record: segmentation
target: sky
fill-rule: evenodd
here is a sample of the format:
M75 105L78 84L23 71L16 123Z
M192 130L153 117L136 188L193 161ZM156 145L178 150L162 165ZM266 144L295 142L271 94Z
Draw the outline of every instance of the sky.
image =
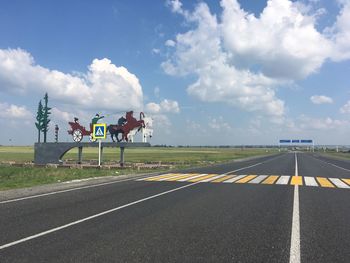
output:
M151 1L133 0L77 0L47 1L1 0L0 5L0 145L32 145L37 139L35 120L39 101L48 93L52 113L48 135L49 141L54 141L54 125L59 125L59 141L68 142L73 140L68 134L68 122L77 116L82 124L87 127L92 117L97 113L105 116L104 123L113 124L128 110L133 110L137 119L141 111L153 119L153 136L150 144L183 145L233 145L278 144L279 139L313 139L316 144L350 144L350 0L301 0L297 1L281 0L258 1L254 0L155 0Z

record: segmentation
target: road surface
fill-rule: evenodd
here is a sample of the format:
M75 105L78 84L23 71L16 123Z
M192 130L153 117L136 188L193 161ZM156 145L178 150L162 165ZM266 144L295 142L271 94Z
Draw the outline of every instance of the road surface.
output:
M14 200L0 201L0 262L203 262L350 262L350 161L341 161L306 153L281 153L281 154L206 168L192 169L155 176L149 176L85 188Z

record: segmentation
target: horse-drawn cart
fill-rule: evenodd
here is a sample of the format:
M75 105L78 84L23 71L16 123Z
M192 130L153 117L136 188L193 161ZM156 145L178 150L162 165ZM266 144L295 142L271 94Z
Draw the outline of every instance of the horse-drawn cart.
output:
M89 140L92 142L96 141L97 140L93 139L92 132L92 126L90 123L90 130L88 130L78 122L78 119L75 118L74 122L68 122L71 127L71 130L68 130L68 134L72 135L74 143L75 142L81 142L84 136L89 136Z

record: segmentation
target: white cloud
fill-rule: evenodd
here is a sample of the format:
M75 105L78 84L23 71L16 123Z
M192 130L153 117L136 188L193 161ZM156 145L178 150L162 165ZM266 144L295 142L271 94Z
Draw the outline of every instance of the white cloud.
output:
M269 0L261 13L257 16L242 9L237 0L221 0L222 13L217 16L211 13L208 6L204 3L198 3L193 12L186 11L179 0L168 1L172 12L180 14L194 27L185 33L177 34L171 45L175 47L169 58L162 63L163 70L168 74L178 76L193 75L198 79L187 88L189 94L207 102L223 102L247 111L257 112L271 116L279 121L285 113L284 102L276 97L276 89L282 85L291 84L295 81L302 79L318 71L327 59L348 59L347 51L350 51L350 18L350 0L343 1L340 13L333 27L322 32L318 30L317 19L325 13L324 9L316 9L312 6L299 1L281 0Z
M310 99L313 104L329 104L333 103L333 99L327 96L321 95L313 95L315 96L311 96Z
M188 19L192 21L196 21L196 28L183 34L176 35L176 49L172 58L164 62L162 66L166 73L173 75L181 75L194 74L198 77L195 83L191 84L188 88L188 93L203 101L214 102L224 102L248 111L260 111L272 116L280 116L284 114L284 103L275 96L274 86L278 84L278 82L261 74L255 74L248 70L241 70L231 63L230 55L222 49L220 34L220 27L215 16L211 14L207 5L202 3L197 6L194 12Z
M348 127L350 123L349 122L345 120L333 119L329 117L323 118L313 118L303 115L298 118L298 124L300 129L305 130L329 130L341 128L346 127Z
M336 23L331 27L326 29L325 32L329 34L334 44L334 49L333 47L331 58L335 61L340 61L350 59L350 22L349 24L350 18L350 0L343 0L338 2L342 5L342 9L337 17Z
M33 117L32 113L28 110L27 110L25 106L19 106L12 104L4 103L0 103L0 118L8 120L29 120L33 119Z
M340 112L344 114L350 113L350 101L347 102L347 103L340 108Z
M153 55L154 54L159 54L160 53L160 49L154 48L152 50Z
M51 70L36 64L33 57L27 52L21 49L10 49L0 50L0 87L2 91L17 94L28 94L37 93L41 94L48 92L49 96L60 102L83 107L89 109L111 109L116 110L141 109L143 102L143 95L141 86L137 77L131 73L124 67L118 67L111 63L110 59L94 59L91 65L89 65L87 73L78 75L67 74L56 70Z
M217 117L219 118L211 118L209 121L208 125L210 128L220 132L228 131L232 130L232 128L229 123L226 122L222 116Z
M175 41L169 39L169 41L168 39L165 43L166 46L171 47L175 47L176 43Z
M159 104L152 102L147 104L146 107L146 111L147 111L154 114L161 113L179 113L180 111L179 105L177 101L170 100L166 99L164 99L164 100L159 103L161 104Z

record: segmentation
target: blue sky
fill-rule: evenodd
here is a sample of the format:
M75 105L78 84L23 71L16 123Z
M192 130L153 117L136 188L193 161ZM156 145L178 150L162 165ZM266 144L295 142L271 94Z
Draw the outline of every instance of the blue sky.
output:
M233 0L211 1L181 1L177 0L133 1L28 1L3 0L0 5L0 144L31 145L36 139L37 135L34 124L37 106L40 99L48 92L53 111L49 139L53 140L53 125L60 125L60 141L72 141L65 131L69 128L67 122L76 115L86 127L96 112L106 115L106 123L114 123L127 110L142 111L153 118L154 135L151 144L199 145L277 144L280 138L310 138L321 144L348 144L348 133L350 126L350 23L350 0L301 0L239 1Z

